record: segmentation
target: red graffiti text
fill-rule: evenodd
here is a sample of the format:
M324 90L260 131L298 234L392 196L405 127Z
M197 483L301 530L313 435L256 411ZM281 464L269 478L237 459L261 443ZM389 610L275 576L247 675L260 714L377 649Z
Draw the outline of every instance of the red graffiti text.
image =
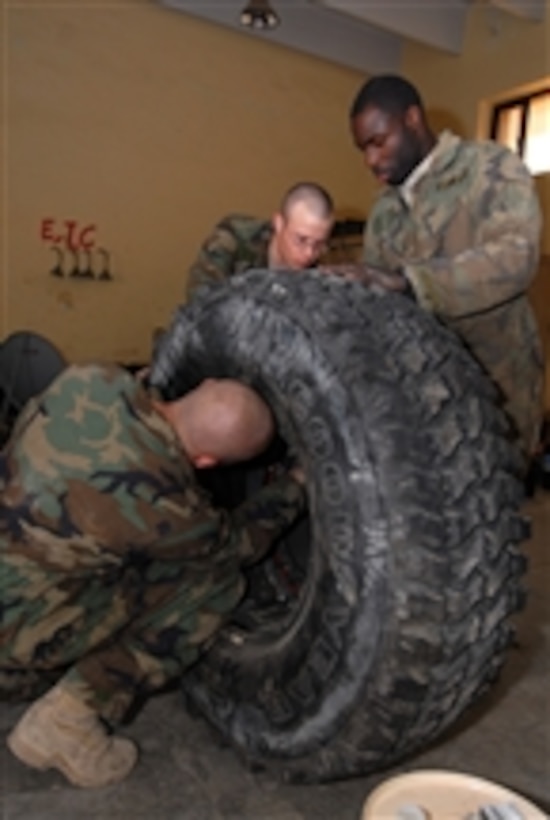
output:
M45 218L41 220L40 229L40 237L42 241L58 245L62 245L71 250L91 250L96 245L96 233L97 229L95 224L81 225L75 220L58 220L51 218Z

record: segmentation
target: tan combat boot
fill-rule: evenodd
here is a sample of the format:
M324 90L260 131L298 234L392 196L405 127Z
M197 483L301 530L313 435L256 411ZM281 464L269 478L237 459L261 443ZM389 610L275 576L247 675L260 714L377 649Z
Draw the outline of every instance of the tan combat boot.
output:
M136 745L130 740L110 736L93 710L60 682L41 698L34 702L24 714L8 737L7 744L11 752L25 764L38 769L58 768L72 784L84 788L105 786L122 780L128 775L137 761L138 753Z

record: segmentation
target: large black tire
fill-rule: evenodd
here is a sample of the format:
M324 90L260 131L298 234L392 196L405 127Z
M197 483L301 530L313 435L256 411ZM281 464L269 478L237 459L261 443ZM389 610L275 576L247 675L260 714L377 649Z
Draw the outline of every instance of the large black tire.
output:
M230 624L184 680L188 699L251 763L265 765L293 780L322 781L385 768L440 735L497 675L511 634L510 617L521 601L520 579L525 567L517 546L525 533L517 510L522 496L521 463L506 420L496 404L496 392L455 336L404 296L374 294L360 285L319 274L254 271L204 292L178 312L153 364L151 380L168 398L183 394L207 376L235 377L256 387L274 409L282 436L297 451L306 470L312 535L307 567L301 588L279 618L257 618L257 627ZM260 607L254 596L255 580L247 603Z

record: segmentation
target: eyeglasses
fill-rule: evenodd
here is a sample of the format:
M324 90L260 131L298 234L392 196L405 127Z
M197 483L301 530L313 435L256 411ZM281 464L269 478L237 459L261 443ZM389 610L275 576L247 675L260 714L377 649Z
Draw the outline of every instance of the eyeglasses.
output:
M292 242L296 247L304 250L308 249L313 251L317 254L320 254L326 250L328 246L327 240L316 239L290 231L289 235Z

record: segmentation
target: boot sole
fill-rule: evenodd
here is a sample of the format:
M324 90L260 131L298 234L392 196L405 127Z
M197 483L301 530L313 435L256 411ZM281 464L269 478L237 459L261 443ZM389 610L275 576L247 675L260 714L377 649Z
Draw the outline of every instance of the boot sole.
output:
M72 785L83 788L100 788L122 781L130 772L137 761L137 754L132 764L125 773L113 779L106 780L101 782L87 780L72 770L65 760L55 755L49 755L42 753L19 736L13 731L7 738L6 743L12 754L24 764L41 771L46 771L53 768L59 770Z

